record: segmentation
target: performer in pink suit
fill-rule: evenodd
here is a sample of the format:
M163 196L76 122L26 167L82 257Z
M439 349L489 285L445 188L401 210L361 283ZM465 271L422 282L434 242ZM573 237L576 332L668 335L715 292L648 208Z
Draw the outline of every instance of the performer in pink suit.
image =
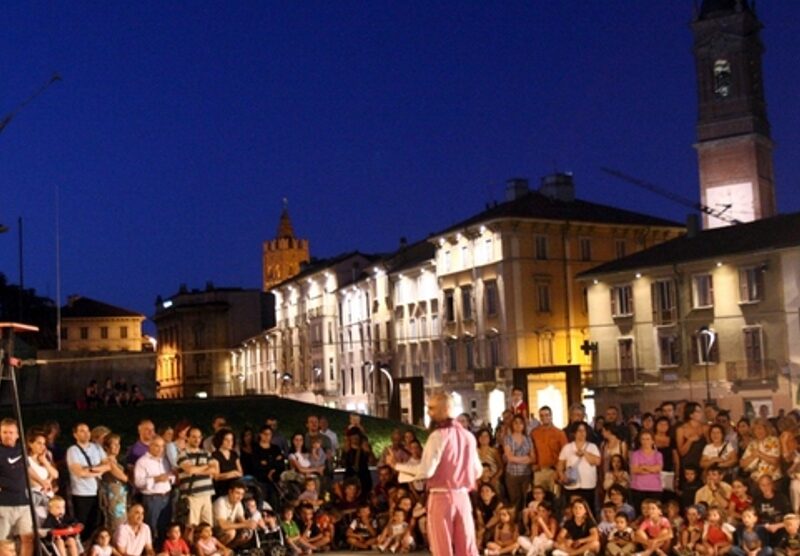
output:
M478 556L478 550L475 535L469 491L474 489L482 470L473 434L451 418L452 399L448 394L440 393L432 395L428 403L428 412L433 430L429 436L418 464L396 463L393 458L387 458L387 463L400 472L400 481L427 480L428 501L427 506L429 544L433 556Z

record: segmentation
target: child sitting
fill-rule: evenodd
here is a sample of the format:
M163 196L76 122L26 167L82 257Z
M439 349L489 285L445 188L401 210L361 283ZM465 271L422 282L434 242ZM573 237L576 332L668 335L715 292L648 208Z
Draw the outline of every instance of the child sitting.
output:
M282 521L281 525L283 532L286 545L291 555L304 555L311 554L314 548L301 534L300 529L297 523L294 519L294 508L290 505L286 505L282 511Z
M51 539L59 554L70 556L78 556L78 546L77 537L83 529L83 526L74 519L66 515L66 507L65 500L60 496L55 496L48 501L48 514L42 524L42 528L48 530L48 538Z
M487 543L486 556L498 556L504 554L514 554L519 547L519 531L517 526L513 519L512 513L510 508L503 507L498 510L498 522L494 529L493 540Z
M713 506L709 508L706 522L704 526L701 544L695 546L695 548L698 554L703 554L714 556L725 554L731 549L733 540L732 533L734 528L725 522L725 518L724 511Z
M655 554L662 556L666 556L673 536L672 530L668 519L662 515L660 502L654 499L645 499L642 504L644 518L635 535L635 540L642 548L640 554L643 556L649 556Z
M729 498L728 513L729 519L733 524L737 524L741 523L743 511L752 505L753 499L749 494L747 486L743 479L739 478L735 478L731 484L732 490Z
M687 508L695 503L696 494L704 485L702 481L697 467L692 465L686 465L682 470L683 477L680 483L679 499L682 507Z
M196 556L232 556L232 551L216 538L213 535L211 525L202 521L197 527L195 533L196 536L195 545Z
M408 553L413 546L413 537L410 532L404 511L398 508L393 511L390 522L386 526L379 536L376 548L382 552L388 550L393 553L397 552Z
M758 527L758 516L754 507L750 507L741 512L741 518L742 524L737 528L734 543L729 553L738 556L769 556L772 552L768 545L768 536L766 530L762 527Z
M520 536L518 540L520 547L526 552L526 556L543 556L552 550L558 530L558 523L553 512L553 504L547 500L542 500L537 507L537 513L530 526L529 532L529 536Z
M95 533L91 547L86 556L122 556L111 543L111 539L112 537L110 531L104 527L100 527Z
M628 517L624 512L617 512L614 518L615 527L608 535L605 553L608 556L626 556L634 554L636 550L636 546L634 542L634 532L630 525Z
M597 527L601 537L601 541L607 539L611 531L613 531L616 527L615 517L618 512L612 502L606 502L601 509L601 521L598 523Z
M532 499L522 511L522 522L523 532L530 533L533 521L536 519L538 506L542 501L546 499L546 491L540 486L533 486Z
M775 548L774 552L775 556L800 556L800 517L796 514L786 514L783 518L783 530L778 533L775 543Z
M614 454L611 458L609 464L609 469L604 473L603 484L604 491L608 492L611 486L615 484L619 485L627 489L630 487L630 476L627 470L624 458L618 454Z
M309 477L304 480L304 491L298 496L297 501L299 503L307 503L312 505L315 510L319 508L322 505L323 501L319 496L317 484L317 478Z
M331 545L333 538L329 527L320 527L315 518L315 511L312 505L303 502L298 508L298 512L299 516L298 525L300 529L300 533L311 546L315 550L322 550L327 548Z
M679 503L676 499L671 499L666 502L666 516L669 521L676 538L678 533L678 532L683 530L684 526L684 520L681 514L681 508Z
M166 538L162 546L162 550L159 554L163 556L183 556L191 554L188 544L182 537L182 528L180 524L174 522L169 524L166 533Z
M483 549L489 541L491 533L498 521L497 516L497 509L503 505L491 483L482 483L480 487L477 499L474 505L474 511L476 534L476 539L479 549Z
M351 549L370 549L377 543L378 533L376 520L372 517L370 505L364 504L359 507L356 518L351 521L346 533L347 543Z
M701 543L704 526L701 515L701 511L698 506L694 505L686 508L686 525L680 531L680 537L675 547L675 552L680 556L691 556L697 553L696 547Z

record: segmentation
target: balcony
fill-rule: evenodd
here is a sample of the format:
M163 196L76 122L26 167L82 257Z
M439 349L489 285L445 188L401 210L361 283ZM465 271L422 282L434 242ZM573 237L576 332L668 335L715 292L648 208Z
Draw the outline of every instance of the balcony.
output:
M727 380L731 382L734 392L744 389L761 389L766 388L777 389L780 371L780 367L775 360L743 360L739 361L725 361L726 376Z
M479 383L488 383L495 384L497 381L495 368L479 368L478 369L443 373L442 378L443 386L455 389L460 388L472 388Z
M583 387L595 389L626 387L640 387L650 384L672 383L678 381L678 369L658 370L649 370L640 368L626 369L611 368L594 370L582 373L581 378Z

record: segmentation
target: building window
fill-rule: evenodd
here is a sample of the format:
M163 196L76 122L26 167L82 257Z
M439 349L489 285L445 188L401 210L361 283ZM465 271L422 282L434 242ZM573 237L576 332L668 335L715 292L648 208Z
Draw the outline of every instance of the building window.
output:
M484 261L489 264L493 258L493 241L491 237L487 237L484 242Z
M100 328L100 335L101 339L108 339L108 328L107 326L103 326L101 327Z
M441 384L442 380L442 353L441 344L434 346L433 372L431 381L433 385L437 385Z
M68 328L66 327L62 327L60 331L60 336L62 340L67 340L68 338Z
M413 341L417 339L417 323L415 319L410 317L409 322L409 339Z
M451 254L450 250L445 250L444 253L443 260L444 264L443 264L445 273L450 271L451 255Z
M583 314L588 314L588 308L589 304L588 299L588 287L583 286L582 291L582 310Z
M355 375L354 368L350 366L350 387L351 395L355 395Z
M549 258L548 253L548 239L546 235L535 235L535 258L538 260L546 260Z
M83 340L87 340L88 338L88 327L80 327L80 339Z
M675 282L672 280L661 280L654 282L651 286L651 291L653 315L653 322L656 324L666 324L674 322L677 316L676 303Z
M714 68L714 93L719 98L723 98L728 97L731 91L732 80L732 76L730 64L727 60L720 59L715 61Z
M673 328L658 330L658 338L659 360L660 367L672 367L680 364L680 348L678 336Z
M745 353L747 367L748 377L759 377L763 374L764 362L763 343L762 330L760 326L748 327L743 329Z
M580 261L591 261L592 259L591 238L579 238L579 245Z
M628 338L618 339L618 360L620 376L620 382L623 384L630 384L635 382L635 369L634 362L633 339Z
M713 279L711 274L702 274L693 276L692 282L693 290L693 308L705 308L712 307L714 303L713 294Z
M439 327L439 319L437 313L433 313L430 318L431 320L430 327L431 325L430 333L432 337L438 336L439 332L440 332Z
M632 288L630 284L612 287L610 291L611 295L611 308L612 316L616 317L631 316L633 313L633 305Z
M462 268L468 268L470 265L469 255L469 251L467 246L462 246L461 251L461 258Z
M475 364L474 341L468 341L464 343L465 349L465 353L466 365L467 369L471 370L475 368Z
M539 336L539 360L541 366L549 366L553 364L554 346L554 338L552 333L546 333Z
M551 310L550 289L548 284L537 284L537 311L543 313L549 313Z
M445 290L445 317L447 322L455 322L455 317L454 294L453 290Z
M472 303L472 287L461 287L461 291L462 313L464 320L470 320L473 318Z
M486 308L486 312L488 316L493 316L497 315L497 284L493 281L485 282L484 287L484 293Z
M747 267L739 270L739 278L740 302L745 303L750 303L762 300L764 286L762 270L760 267Z
M123 339L127 339L128 337L128 327L126 326L121 326L120 329L120 338Z
M448 354L448 368L450 372L456 372L457 368L457 347L455 342L450 342L447 344Z
M618 238L615 242L615 252L616 258L622 258L626 256L626 241Z
M714 364L719 362L719 335L716 335L713 343L709 346L711 339L708 334L698 332L692 336L693 344L692 343L693 352L693 362L696 364Z
M488 339L489 363L489 367L496 367L500 366L500 345L499 336L493 336Z

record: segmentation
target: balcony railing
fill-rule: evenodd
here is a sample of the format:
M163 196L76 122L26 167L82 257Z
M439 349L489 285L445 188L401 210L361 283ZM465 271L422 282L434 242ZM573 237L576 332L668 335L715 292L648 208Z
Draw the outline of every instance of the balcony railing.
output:
M591 388L606 388L632 386L642 386L646 384L673 383L679 379L679 369L675 368L647 370L642 368L622 369L613 368L611 369L602 369L594 370L582 373L582 383L584 387Z
M730 361L725 361L726 376L729 381L733 383L736 388L740 388L773 387L777 384L777 380L780 373L780 367L776 361L768 359L766 360L752 360Z
M468 388L473 386L478 383L496 383L496 375L495 368L481 368L470 370L443 373L442 380L444 386L452 388Z

